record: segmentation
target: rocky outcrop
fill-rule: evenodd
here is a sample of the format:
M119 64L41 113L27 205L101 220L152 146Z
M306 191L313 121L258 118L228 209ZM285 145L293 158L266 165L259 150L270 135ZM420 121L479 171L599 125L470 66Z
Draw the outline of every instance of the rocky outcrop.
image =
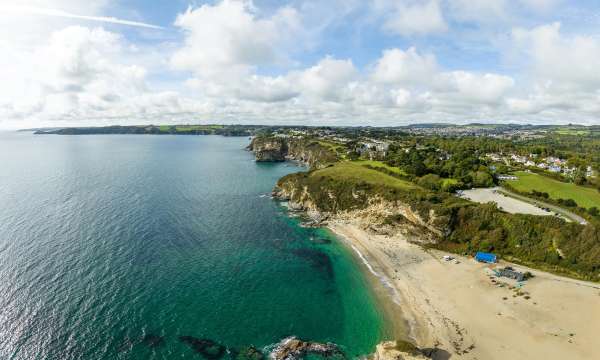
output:
M269 357L274 360L290 360L301 359L308 354L315 354L327 358L335 357L344 358L343 354L336 344L328 343L324 344L315 342L303 341L295 337L290 337L281 341L271 353Z
M288 201L288 207L297 211L301 209L315 223L326 225L326 221L335 221L352 222L367 230L380 234L392 236L400 234L412 242L424 244L437 242L445 233L448 220L437 215L433 210L427 211L425 216L417 211L409 204L400 200L391 200L357 189L352 190L335 188L328 189L326 180L316 189L302 184L300 179L292 177L282 179L274 190L273 195L282 200ZM354 201L355 205L348 205L348 198Z
M278 162L288 160L295 160L303 163L312 168L321 168L329 164L337 161L337 155L328 148L319 144L317 141L301 138L287 138L261 135L253 138L247 149L253 151L258 162Z
M376 351L373 355L373 360L420 360L431 359L423 355L422 351L411 345L407 343L401 342L392 341L389 341L378 344L376 348Z
M285 161L288 154L288 149L287 142L282 138L274 137L258 136L253 139L248 147L248 150L253 151L257 162L278 162Z

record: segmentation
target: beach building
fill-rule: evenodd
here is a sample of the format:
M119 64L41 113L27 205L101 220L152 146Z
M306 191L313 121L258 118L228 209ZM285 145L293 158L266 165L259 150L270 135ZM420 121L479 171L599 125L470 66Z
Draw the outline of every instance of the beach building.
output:
M516 271L512 268L510 267L506 267L504 268L499 270L498 273L499 276L506 277L521 282L525 280L526 280L525 275L523 272Z
M497 261L497 257L495 254L482 252L477 252L475 256L475 260L486 263L496 263Z

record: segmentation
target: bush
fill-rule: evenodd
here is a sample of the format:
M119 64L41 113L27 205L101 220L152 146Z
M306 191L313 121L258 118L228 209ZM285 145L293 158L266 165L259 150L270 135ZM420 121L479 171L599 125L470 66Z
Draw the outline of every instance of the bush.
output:
M483 171L476 171L472 176L473 186L476 187L490 187L494 185L493 177L488 173Z
M442 185L442 181L440 177L438 175L432 174L428 174L418 179L417 183L422 187L426 188L427 189L436 191L441 189Z
M564 206L569 207L576 207L579 205L572 199L557 199L558 203Z

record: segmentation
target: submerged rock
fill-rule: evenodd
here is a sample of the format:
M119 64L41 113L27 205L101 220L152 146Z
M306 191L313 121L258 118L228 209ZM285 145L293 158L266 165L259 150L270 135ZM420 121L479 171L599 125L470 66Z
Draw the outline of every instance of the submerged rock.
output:
M263 353L259 350L252 346L241 349L234 358L236 360L262 360L265 358Z
M141 343L151 348L154 348L162 346L165 344L165 340L163 336L161 336L153 334L148 334L141 338Z
M185 343L191 347L195 351L200 354L204 357L209 360L214 360L222 358L226 352L226 347L214 341L209 339L205 339L197 338L190 336L180 336L179 339L180 341Z
M270 358L274 360L291 360L302 359L305 355L310 354L319 355L323 357L333 357L342 359L346 359L344 355L337 345L330 343L325 343L327 344L305 341L303 341L295 337L288 337L280 342L270 354Z
M311 266L316 269L324 273L329 277L334 277L334 271L332 262L328 255L320 250L308 248L292 249L292 253L301 258L305 259L310 262Z

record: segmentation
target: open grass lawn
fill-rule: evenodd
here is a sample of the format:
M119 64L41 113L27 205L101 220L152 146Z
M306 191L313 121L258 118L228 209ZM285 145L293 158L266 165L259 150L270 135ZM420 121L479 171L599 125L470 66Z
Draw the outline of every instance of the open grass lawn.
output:
M390 166L381 161L369 160L360 160L362 161L357 161L354 163L361 165L367 165L376 168L383 168L397 174L402 176L406 176L407 175L404 170L403 170L399 168Z
M595 207L600 208L600 192L595 189L581 186L571 183L564 183L538 174L523 172L518 172L514 174L520 179L507 182L516 189L525 192L530 192L534 190L548 193L552 199L572 199L580 206L587 208Z
M341 150L345 150L345 147L341 144L335 142L320 140L317 142L322 146L326 147L333 151Z
M381 185L399 188L406 190L419 188L418 186L410 182L399 179L376 170L370 169L362 165L363 162L339 162L333 166L319 170L313 172L311 176L324 176L342 180L347 180L359 182L364 182L376 185Z
M449 178L444 178L443 181L443 187L447 187L458 184L459 181L457 179Z

